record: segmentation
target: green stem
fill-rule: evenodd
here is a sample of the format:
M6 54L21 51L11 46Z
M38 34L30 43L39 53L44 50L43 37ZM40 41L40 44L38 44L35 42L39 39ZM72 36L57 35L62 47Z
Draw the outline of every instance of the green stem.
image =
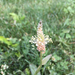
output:
M34 75L38 75L37 74L40 70L42 66L42 51L40 51L40 64L36 71Z

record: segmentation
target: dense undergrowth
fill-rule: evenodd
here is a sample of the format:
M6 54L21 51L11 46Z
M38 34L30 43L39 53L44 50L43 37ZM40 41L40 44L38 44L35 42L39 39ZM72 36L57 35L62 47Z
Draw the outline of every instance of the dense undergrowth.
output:
M0 0L0 74L2 74L3 75L2 72L6 74L5 75L31 75L32 73L31 67L30 64L33 64L33 68L35 65L38 66L40 62L39 53L37 50L36 46L34 44L30 44L29 41L31 37L31 36L36 35L38 22L41 20L42 20L43 24L43 28L44 34L49 35L49 37L51 37L53 41L53 43L48 43L46 47L46 53L42 56L44 57L50 54L52 54L52 58L43 66L42 67L41 72L40 70L41 75L75 75L75 1L73 0L60 0L62 1L56 0ZM5 64L9 66L8 67L4 69L3 67Z

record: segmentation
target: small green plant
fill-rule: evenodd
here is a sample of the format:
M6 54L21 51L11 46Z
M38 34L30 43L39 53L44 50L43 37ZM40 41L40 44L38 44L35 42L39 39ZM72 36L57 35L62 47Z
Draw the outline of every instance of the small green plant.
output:
M15 23L18 22L18 23L22 22L25 18L25 16L21 16L21 17L15 13L9 13L9 14L13 19Z

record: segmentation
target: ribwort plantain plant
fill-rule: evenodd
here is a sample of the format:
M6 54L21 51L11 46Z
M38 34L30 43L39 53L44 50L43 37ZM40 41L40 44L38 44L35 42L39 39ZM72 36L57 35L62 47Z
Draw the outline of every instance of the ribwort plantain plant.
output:
M37 28L37 36L33 37L33 35L30 41L32 43L36 44L37 48L37 49L40 53L40 65L36 71L34 75L38 75L37 74L40 70L42 66L42 56L45 52L45 47L47 46L45 46L48 42L52 42L52 41L51 37L50 39L48 35L44 35L43 30L42 21L40 21Z

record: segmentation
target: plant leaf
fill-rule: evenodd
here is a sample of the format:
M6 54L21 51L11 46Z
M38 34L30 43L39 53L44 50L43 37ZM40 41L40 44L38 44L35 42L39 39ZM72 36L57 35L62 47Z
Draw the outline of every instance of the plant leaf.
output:
M9 45L13 44L5 38L6 37L0 36L0 42L2 42L8 45Z
M35 73L37 69L36 65L32 64L29 65L31 71L31 75L35 75L33 74ZM37 74L37 75L41 75L39 71Z
M17 14L13 13L9 13L9 15L11 15L13 19L14 20L18 21L19 20L19 16Z
M71 35L70 34L66 34L66 38L71 38Z
M62 58L55 54L52 58L53 58L55 59L51 59L55 62L56 62L62 59Z
M14 74L19 73L21 73L21 75L26 75L20 70L16 70L18 71L14 72Z
M45 65L51 57L53 55L51 54L42 59L42 65Z

